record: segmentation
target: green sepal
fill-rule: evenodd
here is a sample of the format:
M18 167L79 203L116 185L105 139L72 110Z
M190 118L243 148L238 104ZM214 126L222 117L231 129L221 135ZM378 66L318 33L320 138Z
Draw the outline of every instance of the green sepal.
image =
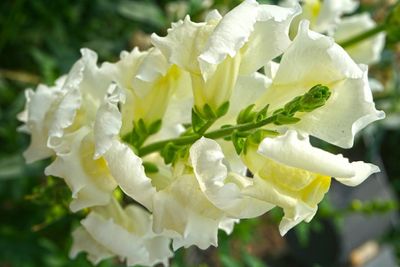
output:
M257 122L263 120L267 118L267 114L269 106L269 104L268 104L258 112L256 114L256 120Z
M146 173L157 173L159 170L156 164L150 162L146 162L146 161L142 163L142 164L144 168Z
M253 143L255 144L259 144L267 137L275 137L279 135L280 134L276 131L269 130L263 129L258 129L252 134L248 137L248 140Z
M168 143L161 151L161 153L160 153L164 160L165 164L169 164L173 162L175 158L176 153L179 148L175 145L172 143Z
M192 127L194 131L194 132L198 132L206 123L206 122L201 116L196 109L197 108L193 108L192 111L191 122L192 120Z
M212 120L216 118L217 118L217 114L215 114L213 110L209 104L205 104L203 108L203 114L204 114L206 119L208 120Z
M189 147L187 146L182 146L176 145L171 142L170 142L162 149L160 153L164 160L164 163L167 164L174 163L177 159L186 157L189 152Z
M133 125L135 125L134 130L136 130L139 136L146 136L148 135L148 131L143 119L139 119L139 121L138 122Z
M300 119L295 117L290 116L283 114L277 114L274 123L275 125L279 125L294 124L300 121Z
M255 106L255 104L251 104L244 109L240 111L236 121L237 121L237 124L242 124L253 121L257 113L253 111L252 111Z
M157 133L161 128L162 124L162 120L161 119L156 121L155 121L152 123L150 125L147 130L148 134L151 135Z
M217 110L216 112L216 116L219 118L223 116L228 112L230 104L228 100L227 102L223 103Z
M243 149L245 145L245 138L239 136L237 131L234 131L231 136L231 140L235 148L237 154L240 155L243 150Z

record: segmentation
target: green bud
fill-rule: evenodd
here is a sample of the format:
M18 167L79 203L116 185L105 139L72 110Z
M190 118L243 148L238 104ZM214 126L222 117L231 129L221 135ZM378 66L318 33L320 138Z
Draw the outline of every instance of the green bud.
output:
M331 94L331 93L328 87L319 84L314 86L305 94L301 97L300 98L298 103L299 107L298 111L305 112L310 112L324 105L329 98Z
M237 118L237 124L242 124L253 121L256 115L256 112L252 111L255 106L255 104L248 105L245 109L241 110Z

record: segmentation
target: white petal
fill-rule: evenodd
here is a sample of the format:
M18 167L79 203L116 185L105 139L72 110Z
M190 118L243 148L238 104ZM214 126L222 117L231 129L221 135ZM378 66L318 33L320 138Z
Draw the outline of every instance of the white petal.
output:
M352 46L345 48L349 54L356 62L366 64L372 64L378 62L380 59L381 54L384 47L385 39L385 33L380 33ZM376 26L376 24L367 12L362 14L355 15L343 18L338 25L336 30L333 36L338 43L342 42L352 37L362 33Z
M343 49L334 43L333 39L308 30L308 24L303 21L300 26L299 34L283 56L272 85L256 104L260 107L270 103L270 111L280 108L297 96L304 94L314 85L321 84L329 87L332 95L324 106L309 113L299 114L301 121L292 127L306 132L321 139L336 145L347 148L352 146L355 134L368 124L384 117L383 113L376 110L372 100L372 96L367 79L367 72L365 67L356 65Z
M71 190L73 199L70 205L71 210L74 212L84 208L99 205L104 205L109 202L112 192L116 186L114 179L110 175L103 159L93 160L94 148L94 143L89 134L89 129L82 128L78 131L67 135L56 149L57 155L56 159L45 170L45 175L52 175L63 178Z
M274 138L265 138L260 144L258 152L267 157L286 165L297 168L306 170L311 172L333 177L345 177L349 178L356 175L356 170L353 164L350 163L348 159L343 157L341 154L335 155L318 148L312 147L307 136L299 136L297 132L289 130L282 136Z
M135 155L135 154L130 147L114 139L109 150L105 153L104 157L106 160L111 173L117 183L124 192L126 194L150 210L152 210L152 198L155 192L155 188L151 184L151 180L146 175L142 163L142 159Z
M119 257L127 260L127 265L137 265L135 264L152 265L162 262L166 265L168 257L173 256L169 250L169 239L156 236L151 232L149 214L144 211L136 211L137 207L130 206L127 210L117 209L109 206L106 210L101 210L90 213L81 223L90 236L100 244ZM147 225L141 225L140 221L145 222L142 218L147 215ZM114 218L115 214L119 217Z
M299 223L304 220L313 216L316 212L317 208L308 205L300 199L299 199L297 195L278 187L273 183L267 180L261 178L256 174L253 179L254 179L254 185L246 188L243 192L250 197L264 201L272 205L276 205L284 209L284 216L279 227L281 235L287 234L285 233Z
M100 244L94 239L90 235L84 228L80 226L80 227L76 228L72 233L73 238L73 242L70 250L69 257L73 259L81 252L87 252L88 254L87 258L92 264L96 265L105 259L112 257L114 254L105 247Z
M212 66L220 63L228 56L235 57L241 48L245 48L241 52L242 61L241 72L245 74L253 73L263 66L266 62L273 59L286 49L290 42L288 35L288 30L290 22L295 14L299 14L300 8L298 5L294 8L285 8L269 5L260 5L255 1L247 0L226 14L216 27L202 53L199 57L200 67L205 78L210 77L215 68Z
M254 27L254 30L250 36L246 45L242 50L242 60L240 72L242 74L250 74L260 69L265 64L281 54L281 53L285 51L291 42L288 34L289 26L294 17L301 11L300 5L296 5L290 9L272 5L260 5L257 21Z
M363 77L356 79L349 78L333 87L332 94L330 98L324 106L311 112L303 116L300 122L295 125L295 128L309 133L314 136L344 148L349 148L353 146L355 135L361 130L369 124L375 121L385 118L385 112L376 110L368 80L368 72L366 66L361 66L363 70Z
M26 106L26 122L25 131L31 135L31 141L28 149L24 152L24 156L28 164L38 160L43 159L54 154L54 153L51 149L47 147L48 131L49 125L51 122L53 112L62 94L59 87L48 87L43 85L39 85L36 91L28 90L25 93L27 101Z
M273 207L263 202L241 195L241 190L245 187L252 185L252 179L232 173L228 175L226 166L222 163L224 156L217 142L210 139L202 138L192 145L190 152L190 156L193 168L195 174L201 189L209 200L217 207L226 212L230 216L237 218L247 218L259 216Z
M199 73L199 68L197 58L207 41L209 35L214 26L206 26L206 23L195 23L191 21L189 16L186 16L185 19L172 24L172 27L168 31L168 35L164 37L160 37L154 34L151 37L152 44L160 50L168 60L171 63L191 72Z
M356 10L359 5L359 2L355 0L343 0L339 1L335 0L323 0L321 8L318 15L317 20L313 28L315 31L322 32L332 33L336 26L339 22L341 17L345 14L350 13Z
M111 147L113 139L118 136L122 125L122 117L117 104L121 102L121 96L117 93L106 98L99 108L97 113L93 131L94 131L95 144L96 148L94 156L94 159L98 159L100 157Z
M375 173L380 172L380 168L375 165L367 163L360 161L355 162L351 163L353 167L355 170L355 175L351 177L347 178L342 178L338 177L334 178L341 183L346 185L349 186L356 186L360 184L371 175Z
M234 227L234 225L240 222L240 220L238 219L226 218L222 220L219 225L219 229L224 230L226 234L230 235L233 231Z
M220 220L224 218L224 213L211 204L201 191L196 180L193 175L184 175L179 177L167 187L162 190L157 192L154 197L153 212L154 221L153 228L156 233L169 232L173 238L173 246L175 250L182 246L187 247L195 245L204 250L211 245L217 246L217 234Z

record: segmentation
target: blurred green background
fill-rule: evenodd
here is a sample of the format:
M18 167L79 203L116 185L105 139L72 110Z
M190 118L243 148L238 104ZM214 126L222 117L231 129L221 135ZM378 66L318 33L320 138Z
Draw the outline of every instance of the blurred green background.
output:
M38 83L52 84L57 77L65 73L80 56L79 49L86 46L99 54L99 61L116 61L121 50L131 50L135 45L145 50L149 45L149 35L153 32L164 35L171 22L190 14L195 21L202 19L209 9L218 8L222 14L242 1L202 1L198 0L182 1L74 0L2 0L0 4L0 183L0 267L51 266L91 266L82 254L75 260L68 259L68 252L71 241L71 229L78 225L82 214L73 214L68 211L69 191L60 179L44 177L43 171L50 161L42 161L29 165L25 164L21 154L29 145L29 137L15 131L20 124L16 119L17 114L24 109L24 88L35 88ZM221 232L219 249L212 248L204 252L196 249L180 250L172 261L172 266L297 266L284 239L279 236L276 225L281 211L275 211L267 216L252 220L246 220L236 226L234 234L228 237ZM400 194L400 152L398 148L400 137L400 104L399 77L400 47L393 43L387 45L380 63L372 67L371 74L385 85L385 90L376 95L378 106L386 111L391 121L378 124L364 134L364 139L369 140L367 152L382 155L392 188ZM360 206L353 204L344 209L336 210L327 200L321 205L319 217L335 220L350 212L367 213L382 213L398 209L397 202L371 202ZM365 10L372 12L377 21L383 21L389 1L364 1L358 12ZM392 228L380 242L388 242L394 249L400 258L400 229ZM297 232L300 239L307 241L307 234L310 228L318 226L318 218L309 225L299 225ZM102 262L100 266L123 266L115 259ZM258 1L268 3L278 1Z

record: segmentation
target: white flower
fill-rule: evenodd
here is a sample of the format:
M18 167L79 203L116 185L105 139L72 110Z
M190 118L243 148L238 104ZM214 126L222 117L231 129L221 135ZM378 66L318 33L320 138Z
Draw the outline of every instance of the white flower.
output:
M305 20L300 26L298 34L291 45L283 55L278 69L272 81L272 85L268 88L265 93L257 102L257 106L261 108L268 104L271 112L282 107L297 96L302 95L315 85L322 84L330 89L331 95L325 105L308 113L295 114L302 120L292 126L299 130L341 147L348 148L353 145L355 134L371 122L384 118L384 112L376 111L368 81L366 65L358 65L349 57L347 53L330 38L309 30L308 24Z
M109 74L111 79L113 79L123 91L126 96L125 102L121 104L122 122L121 136L130 132L133 127L133 122L137 122L142 118L147 125L161 119L162 119L168 106L170 98L178 92L184 90L190 92L190 81L187 74L176 66L168 64L165 58L158 49L153 48L147 51L141 52L137 49L132 50L132 52L122 52L120 61L113 64L105 63L104 67Z
M65 77L61 77L56 82L55 86L51 87L48 87L44 85L39 85L36 91L29 89L25 91L26 102L25 109L18 117L20 121L24 122L25 124L19 128L19 130L31 135L31 141L28 149L24 152L24 156L28 164L29 163L49 157L54 154L53 150L47 147L47 141L49 132L49 128L54 118L54 112L63 94L61 88L65 80Z
M361 183L370 175L379 171L377 166L359 161L350 163L349 160L341 155L335 155L317 148L311 146L309 142L308 136L301 135L294 131L288 131L284 135L274 138L265 138L260 145L257 152L256 148L248 147L247 153L243 155L243 158L254 175L254 185L246 188L242 193L249 196L283 208L285 214L280 225L280 231L282 235L299 223L304 220L308 222L312 219L316 212L318 203L322 200L324 195L329 189L331 177L335 177L336 180L348 186L355 186Z
M57 155L56 159L45 169L45 175L52 175L63 178L71 190L73 199L70 205L70 209L74 212L84 208L100 205L104 205L109 202L113 191L117 185L108 168L107 163L103 157L94 160L95 146L93 135L89 127L81 127L78 131L71 133L65 135L60 143L54 149Z
M82 58L76 62L68 74L62 89L63 96L54 112L52 123L49 129L48 147L57 146L65 132L70 133L77 130L82 127L88 126L92 127L96 117L97 110L107 94L111 81L106 74L104 68L97 68L97 54L89 49L81 49Z
M300 9L296 8L291 9L265 5L260 5L255 1L247 0L228 13L223 18L215 11L210 13L206 18L206 22L200 23L191 22L189 16L182 21L173 24L166 37L152 36L152 43L160 49L170 62L190 72L192 83L195 105L201 112L205 104L216 110L229 99L239 73L248 74L256 71L268 61L276 57L289 45L290 41L287 34L290 21Z
M191 162L195 176L199 184L201 190L210 201L218 208L226 212L229 217L234 218L249 218L259 216L272 208L274 206L267 203L263 203L257 200L244 195L240 192L253 184L253 179L241 175L234 172L228 171L227 167L224 163L225 158L221 148L217 142L211 139L202 138L193 144L190 150L190 156Z
M97 207L93 209L86 218L81 221L81 226L76 229L73 233L74 241L70 253L71 258L76 257L79 252L83 251L88 253L88 258L93 264L97 264L102 260L113 256L117 256L122 260L126 260L126 264L130 266L138 264L148 266L152 266L158 263L168 266L168 258L173 255L169 248L170 239L154 234L151 229L152 219L150 214L143 209L135 205L129 205L123 210L114 198L111 203L104 207Z
M291 34L296 35L298 24L301 20L305 19L310 21L310 28L315 31L322 33L327 33L331 35L335 30L343 15L351 13L355 11L358 7L359 3L355 0L288 0L283 2L282 6L292 6L298 3L302 3L302 12L295 20L291 28Z
M359 63L368 64L373 64L379 61L381 53L384 47L385 41L385 33L383 32L376 35L358 43L348 47L346 47L346 50L353 59L355 61ZM333 35L336 42L340 43L348 39L364 32L377 26L376 25L375 21L370 17L369 13L365 13L361 14L355 15L343 18L337 26L336 30Z

